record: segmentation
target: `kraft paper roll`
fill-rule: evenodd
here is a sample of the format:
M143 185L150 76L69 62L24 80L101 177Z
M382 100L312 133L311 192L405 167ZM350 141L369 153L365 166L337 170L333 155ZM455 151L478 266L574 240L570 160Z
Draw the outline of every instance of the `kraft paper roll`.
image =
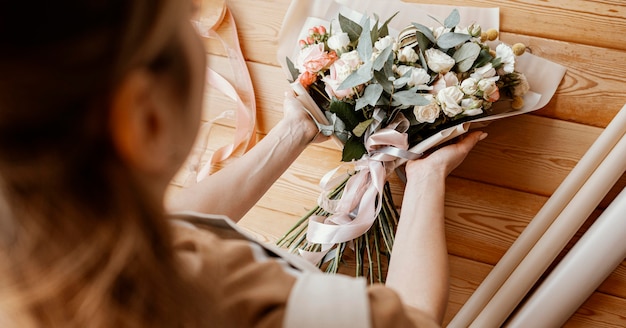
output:
M619 141L571 200L548 229L512 273L469 327L499 327L507 318L566 245L571 238L585 221L612 187L626 170L626 136L623 135Z
M625 188L581 238L516 314L506 326L511 328L524 327L559 327L563 325L598 287L620 264L626 256L626 190Z
M508 250L448 325L452 328L456 327L461 328L468 327L488 303L493 296L515 269L522 260L575 195L626 132L626 105L618 113L568 175Z

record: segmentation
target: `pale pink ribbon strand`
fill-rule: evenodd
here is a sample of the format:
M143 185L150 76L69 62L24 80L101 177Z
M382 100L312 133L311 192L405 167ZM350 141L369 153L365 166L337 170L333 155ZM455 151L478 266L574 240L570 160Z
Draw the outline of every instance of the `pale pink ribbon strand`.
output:
M198 171L196 179L199 182L209 175L212 165L223 161L229 158L241 145L245 145L245 150L249 150L255 143L254 133L254 129L256 125L256 104L253 86L249 71L239 43L236 24L231 12L225 4L223 15L214 26L205 31L201 31L205 37L213 38L219 40L227 52L233 71L237 88L233 87L231 83L219 74L210 68L207 68L207 83L226 95L237 103L236 116L236 128L233 143L222 147L215 151L205 165ZM231 47L216 31L217 27L223 22L224 17L228 17L232 25L231 34L231 38L235 47Z

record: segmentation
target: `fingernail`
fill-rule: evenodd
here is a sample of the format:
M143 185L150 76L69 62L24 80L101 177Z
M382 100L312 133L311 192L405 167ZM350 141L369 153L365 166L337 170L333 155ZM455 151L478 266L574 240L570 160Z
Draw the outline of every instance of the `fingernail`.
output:
M489 134L484 132L479 136L479 140L481 141L485 139L488 135Z

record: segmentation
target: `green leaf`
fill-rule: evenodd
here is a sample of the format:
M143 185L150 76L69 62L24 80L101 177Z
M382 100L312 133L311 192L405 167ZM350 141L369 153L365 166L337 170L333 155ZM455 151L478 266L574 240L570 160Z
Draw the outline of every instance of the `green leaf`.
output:
M474 63L473 68L475 68L482 67L493 59L493 57L487 49L481 49L481 50L477 59Z
M455 27L459 24L460 20L460 15L457 9L454 9L450 14L445 20L444 22L444 26L447 28L451 28Z
M374 61L373 66L373 70L378 71L382 69L387 61L388 61L392 54L392 45L390 45L382 51Z
M450 32L441 35L437 41L438 46L443 49L448 49L453 48L463 43L468 41L471 37L471 36L467 34Z
M350 131L356 127L360 123L362 119L362 115L359 116L360 112L355 111L353 106L346 102L340 101L333 101L330 103L329 110L330 112L336 114L338 118L342 120L346 127L346 130Z
M365 19L362 26L362 32L359 38L357 49L359 55L361 59L365 62L367 62L371 60L373 49L372 41L370 31L370 24L369 19Z
M347 162L360 159L363 155L367 153L367 151L365 147L359 137L351 136L346 142L343 149L342 154L342 161Z
M362 66L356 71L351 74L342 82L338 88L338 90L343 90L355 87L365 83L369 81L373 78L372 65L371 61Z
M384 71L374 71L374 77L375 79L378 83L378 85L382 86L383 90L391 94L393 91L393 85L391 81L389 81L388 77L385 73Z
M289 81L292 82L293 82L297 80L300 74L298 69L296 69L294 64L287 56L286 59L287 66L291 75L292 75L292 80Z
M379 29L378 32L378 34L380 38L385 37L389 35L388 25L390 22L399 12L395 12L391 17L387 19Z
M358 99L356 103L355 110L359 110L364 107L368 105L375 106L383 91L383 87L378 84L371 84L366 87L364 92L362 96Z
M417 23L413 23L413 27L414 25L418 30L421 33L430 41L433 43L437 42L436 41L435 37L431 29L423 25Z
M343 32L347 33L351 42L357 41L362 31L362 27L357 23L340 14L338 16L339 23L341 28Z
M409 89L411 90L400 91L393 94L393 99L398 102L402 105L417 106L423 106L427 105L431 102L425 98L420 94L416 93L416 88Z
M457 67L457 71L462 72L466 72L471 68L478 57L481 51L481 47L475 43L469 42L464 44L454 53L453 57L456 63Z
M355 136L360 137L362 136L369 126L373 121L373 119L368 119L368 120L361 122L352 130L352 132Z

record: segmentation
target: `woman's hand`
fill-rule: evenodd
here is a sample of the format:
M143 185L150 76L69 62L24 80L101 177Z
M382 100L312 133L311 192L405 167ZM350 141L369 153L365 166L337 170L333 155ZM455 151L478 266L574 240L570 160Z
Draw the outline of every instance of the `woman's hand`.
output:
M316 123L304 106L293 94L294 93L286 92L283 106L284 114L284 120L294 129L300 130L304 133L304 137L307 142L323 142L329 138L319 133L319 129Z
M417 178L421 175L426 174L438 173L445 177L451 173L464 160L471 149L481 140L487 137L487 133L476 131L461 137L457 143L445 146L435 151L427 156L417 160L407 162L406 167L407 179Z

